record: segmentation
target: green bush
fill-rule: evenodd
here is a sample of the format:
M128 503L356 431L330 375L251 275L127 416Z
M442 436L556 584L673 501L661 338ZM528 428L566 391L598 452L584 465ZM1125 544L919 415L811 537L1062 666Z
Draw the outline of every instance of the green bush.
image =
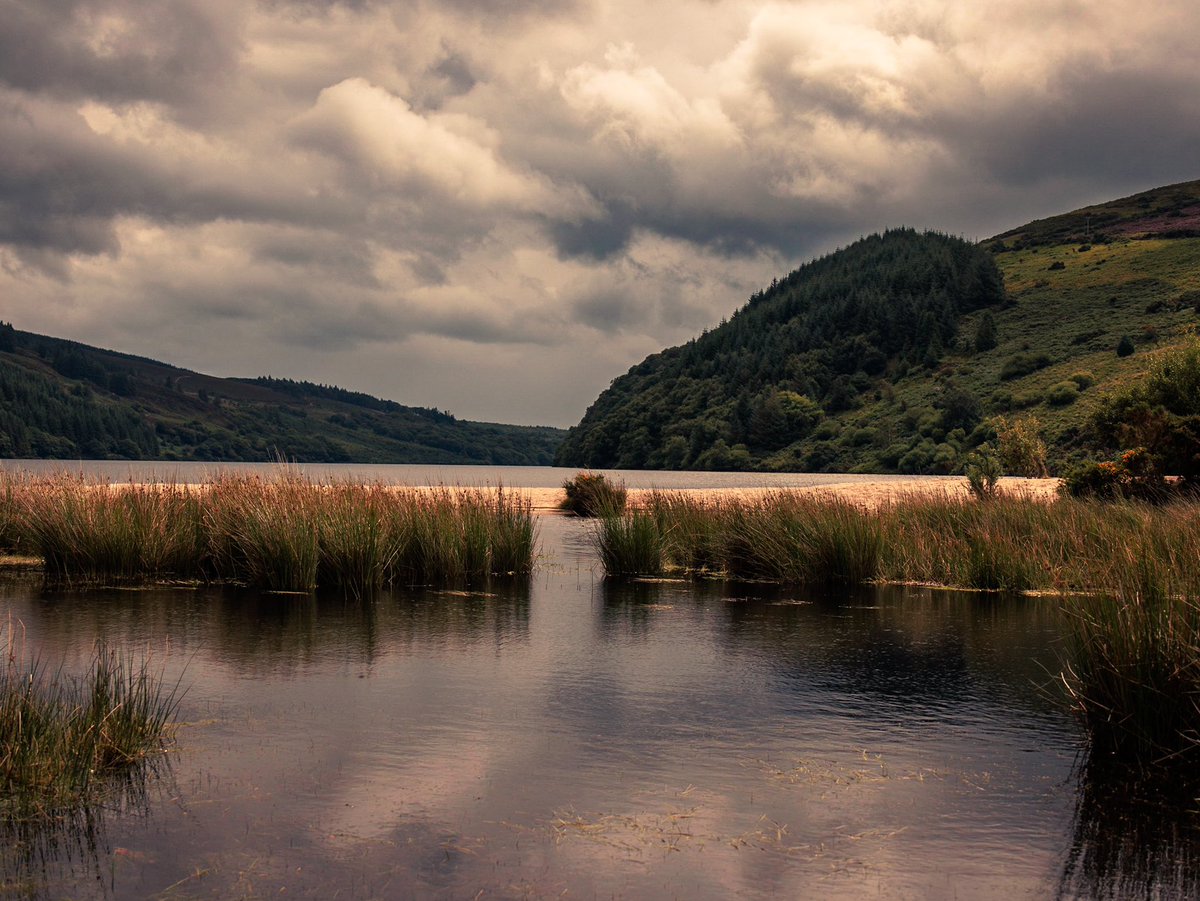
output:
M1068 380L1054 384L1047 392L1045 396L1045 402L1053 406L1065 406L1075 402L1079 395L1079 388L1076 382Z
M1050 365L1052 361L1049 356L1043 353L1018 353L1008 358L1001 367L1000 374L1001 380L1010 380L1025 376Z
M1134 353L1135 346L1129 335L1123 335L1116 346L1116 353L1118 357L1126 357Z
M982 446L978 452L968 457L964 470L968 483L968 488L972 496L981 500L988 500L997 497L999 493L999 481L1002 475L1002 466L999 458L988 446Z
M1167 498L1169 492L1165 480L1157 472L1153 459L1144 447L1124 452L1116 461L1088 461L1072 469L1065 475L1060 492L1071 497L1105 500L1131 499L1161 501Z
M1075 383L1080 392L1084 391L1095 383L1096 379L1094 374L1089 371L1078 371L1069 376L1069 380Z

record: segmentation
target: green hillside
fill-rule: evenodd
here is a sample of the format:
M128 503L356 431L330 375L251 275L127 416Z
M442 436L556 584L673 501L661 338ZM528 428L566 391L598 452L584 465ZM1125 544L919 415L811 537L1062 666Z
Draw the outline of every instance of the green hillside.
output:
M657 353L616 380L569 433L557 456L561 465L600 467L752 469L934 473L956 472L972 449L991 437L999 418L1032 417L1049 447L1052 468L1084 454L1082 428L1102 395L1128 385L1145 370L1149 352L1177 342L1200 322L1200 182L1188 182L1028 224L975 246L943 235L902 230L875 235L802 267L754 297L722 325L683 346Z
M124 354L18 330L0 322L0 457L68 459L181 459L215 461L273 461L281 458L301 462L549 464L563 435L562 430L463 421L438 410L406 406L338 388L277 379L223 379Z

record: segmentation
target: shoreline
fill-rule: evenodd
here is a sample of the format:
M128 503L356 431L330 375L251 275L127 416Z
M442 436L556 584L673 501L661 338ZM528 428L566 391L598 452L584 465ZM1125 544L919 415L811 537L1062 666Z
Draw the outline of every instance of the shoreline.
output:
M885 479L833 482L814 486L722 488L627 488L629 505L636 507L644 506L648 498L655 494L677 495L702 499L709 502L751 501L777 493L792 493L822 497L834 497L874 509L886 503L905 497L969 497L966 477L934 479L927 477L898 478L889 477ZM1003 477L1000 481L1000 492L1007 496L1025 497L1047 502L1056 498L1061 479L1056 478ZM506 489L530 498L535 513L557 513L565 494L561 488Z

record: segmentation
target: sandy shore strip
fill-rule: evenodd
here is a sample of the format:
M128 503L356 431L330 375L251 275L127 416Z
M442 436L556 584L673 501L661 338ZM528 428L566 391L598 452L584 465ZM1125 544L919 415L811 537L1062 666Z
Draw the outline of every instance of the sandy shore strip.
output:
M833 476L817 485L733 487L665 487L655 488L631 487L627 489L631 506L640 506L654 493L677 494L700 498L714 503L735 500L752 501L779 492L795 493L840 498L872 508L903 497L965 497L969 494L966 477L908 477L884 476L877 479L856 475L842 482ZM558 511L565 498L563 487L534 487L504 486L501 490L493 486L447 485L442 486L386 484L387 488L397 491L503 492L529 499L534 513L550 513ZM1000 493L1011 496L1025 496L1049 502L1056 497L1061 480L1054 478L1031 478L1005 477L1000 480ZM137 485L151 485L155 483L104 482L84 483L93 488L106 487L111 490L126 490ZM210 486L206 483L168 483L164 484L190 491L204 491Z
M661 493L685 495L711 501L755 500L779 492L783 492L840 498L872 508L905 496L936 497L942 496L965 497L969 494L966 478L932 479L927 477L893 478L877 480L858 480L797 487L689 488L660 489ZM1004 477L1000 483L1000 491L1007 496L1024 496L1043 501L1054 500L1061 480L1054 478L1030 478ZM566 496L560 488L512 488L514 492L530 498L534 512L555 512ZM628 494L630 505L638 506L658 489L630 488Z

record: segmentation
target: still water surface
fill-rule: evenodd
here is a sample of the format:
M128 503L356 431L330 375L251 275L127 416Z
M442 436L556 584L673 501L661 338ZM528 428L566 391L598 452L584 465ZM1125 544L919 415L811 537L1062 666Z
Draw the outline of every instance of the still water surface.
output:
M1 836L0 881L24 894L54 897L573 898L968 898L1183 894L1197 885L1186 853L1196 842L1186 827L1129 849L1118 826L1104 824L1098 852L1095 822L1109 802L1081 803L1080 736L1055 687L1062 624L1051 600L900 588L825 590L663 582L614 585L600 580L586 521L549 514L539 518L543 563L531 581L472 593L406 589L359 601L202 589L53 593L29 578L0 581L0 611L20 624L40 656L82 668L96 639L150 652L167 677L186 686L178 744L146 786L134 785L106 807L47 830Z

